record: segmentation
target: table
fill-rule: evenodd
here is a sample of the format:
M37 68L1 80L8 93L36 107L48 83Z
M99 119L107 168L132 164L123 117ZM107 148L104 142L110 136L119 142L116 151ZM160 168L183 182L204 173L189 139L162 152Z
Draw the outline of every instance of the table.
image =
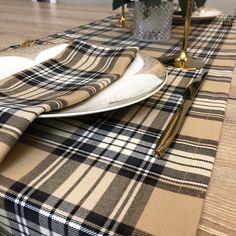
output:
M227 195L224 194L225 188L227 189L228 185L234 186L234 173L233 169L234 169L235 162L233 158L235 151L235 144L233 140L235 132L234 133L235 127L234 128L235 120L235 115L232 111L235 106L234 97L234 82L231 90L232 92L231 98L233 98L229 100L228 106L229 108L226 114L225 125L226 126L223 130L221 141L225 141L229 148L225 147L219 147L218 156L219 154L221 158L216 160L216 165L213 175L212 181L218 181L221 183L221 179L224 185L220 185L220 189L216 187L216 191L211 194L211 187L208 193L205 203L205 207L203 211L202 220L199 227L199 234L206 232L209 232L220 235L220 231L230 235L233 234L235 229L233 220L235 215L234 211L235 207L232 207L234 203L232 200L234 199L234 189L231 189L231 191L228 191ZM219 207L219 202L226 198L230 200L225 204L221 204ZM214 178L214 173L220 173L216 180ZM228 170L223 173L221 170ZM218 166L219 172L216 172ZM219 159L219 167L217 163ZM224 214L223 220L222 218L222 214ZM229 173L231 176L228 177ZM212 222L214 222L212 227ZM230 214L227 213L230 211ZM211 207L214 206L214 208Z

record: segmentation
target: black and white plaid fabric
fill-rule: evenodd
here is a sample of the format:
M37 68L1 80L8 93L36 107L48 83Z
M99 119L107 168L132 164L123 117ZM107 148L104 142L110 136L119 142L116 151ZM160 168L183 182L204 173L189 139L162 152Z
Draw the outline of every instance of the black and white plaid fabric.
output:
M90 45L81 40L74 40L64 51L54 58L47 60L28 69L22 71L12 76L1 81L0 88L0 147L2 150L2 154L0 154L0 162L8 151L15 143L30 123L42 113L60 109L70 106L83 101L95 94L119 78L123 73L136 55L138 48L131 47L121 48L122 47L112 49Z

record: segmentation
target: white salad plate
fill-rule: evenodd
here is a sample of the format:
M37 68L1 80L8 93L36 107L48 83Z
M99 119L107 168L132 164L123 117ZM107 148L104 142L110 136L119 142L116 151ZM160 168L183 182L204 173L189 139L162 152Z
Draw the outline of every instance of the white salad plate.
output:
M163 87L167 79L167 72L164 66L157 60L151 57L138 53L133 61L129 66L123 76L101 91L87 100L73 106L60 110L40 115L40 118L51 118L68 117L85 115L97 113L114 110L134 104L152 96ZM30 68L34 65L53 57L59 54L68 45L64 44L51 48L47 49L38 54L35 61L26 58L20 57L8 56L0 57L0 62L1 66L0 73L0 80L14 74L24 69Z

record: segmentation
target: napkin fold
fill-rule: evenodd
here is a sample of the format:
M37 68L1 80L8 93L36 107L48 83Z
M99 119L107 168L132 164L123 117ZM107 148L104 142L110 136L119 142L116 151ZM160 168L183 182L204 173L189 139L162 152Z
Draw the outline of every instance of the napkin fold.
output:
M64 108L83 101L94 95L106 87L113 82L120 78L136 55L138 51L137 47L104 48L99 46L90 45L83 41L78 40L74 40L64 51L54 58L50 59L31 68L20 72L5 79L0 81L0 163L12 147L27 128L40 114Z

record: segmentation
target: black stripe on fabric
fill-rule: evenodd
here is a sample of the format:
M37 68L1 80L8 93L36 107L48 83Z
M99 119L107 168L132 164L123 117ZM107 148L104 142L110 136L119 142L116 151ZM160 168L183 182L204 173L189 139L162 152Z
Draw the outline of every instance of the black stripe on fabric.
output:
M204 199L206 195L207 189L207 187L201 190L189 188L190 187L181 186L181 187L166 183L167 182L158 181L158 184L157 182L156 187L172 192L178 193L195 197Z
M13 231L16 231L13 233L17 232L18 233L22 233L22 231L20 231L20 230L6 224L2 222L0 224L0 236L12 236L12 230ZM11 223L10 219L8 217L7 220ZM9 229L9 230L9 231L8 230L7 232L6 228ZM3 217L6 218L6 216ZM18 223L17 221L16 223ZM2 228L1 226L2 224ZM11 233L8 232L11 231L9 232L11 232Z
M118 174L122 175L131 179L133 179L134 175L135 175L136 171L134 172L130 170L132 169L127 170L123 169L125 170L121 170ZM144 182L148 184L154 185L157 182L153 179L157 178L153 176L154 177L148 178L148 176ZM155 165L154 169L156 173L157 169L160 173L162 171L163 167L163 166L156 167ZM77 155L74 155L74 160L80 160ZM193 175L192 180L197 179ZM132 161L132 166L134 163L132 159ZM208 180L204 181L206 183L207 181ZM191 174L188 176L192 176Z
M37 71L26 71L16 75L16 78L33 87L35 86L37 89L44 88L50 86L55 92L58 91L63 91L61 92L70 91L77 91L83 84L83 86L89 83L90 81L99 79L103 77L107 77L105 73L99 73L97 72L95 73L91 71L80 71L75 69L73 70L64 66L64 65L60 64L56 62L51 59L51 61L43 62L45 63L41 66L47 70L47 75L48 76L38 74L37 76L34 76ZM60 74L63 72L62 76L61 77L65 76L70 75L70 83L63 84L63 86L62 87L62 82L59 80L55 80L51 81L47 79L47 76L49 77L53 77L55 75ZM84 79L85 83L82 83ZM49 68L50 70L47 69Z
M105 77L106 78L109 76L105 72L95 73L92 71L82 71L74 69L73 70L61 64L57 60L51 59L45 62L40 65L36 66L31 69L26 70L17 74L16 73L16 78L31 86L36 86L39 90L39 88L43 88L50 85L54 91L75 91L79 89L82 84L78 83L78 79L84 79L83 85L87 85L90 81ZM98 48L95 48L89 45L85 44L81 44L79 41L74 42L76 50L78 46L80 51L85 51L92 47L91 52L92 54L101 56L102 55L110 57L114 54L116 58L122 56L127 57L131 57L131 51L126 53L124 48L118 50L112 49L106 50ZM59 80L54 81L48 80L44 73L44 69L47 75L52 77L63 72L62 76L70 75L70 79L74 78L71 82L61 86L61 81ZM137 49L133 49L133 56L136 50ZM109 75L113 80L112 75ZM118 75L113 75L116 76Z
M67 234L68 232L79 233L74 228L68 225L69 220L65 225L51 217L54 215L50 213L49 217L38 213L41 208L41 205L33 203L31 199L39 200L42 204L46 201L43 199L47 199L50 195L37 189L33 189L23 184L18 182L15 187L18 188L23 188L21 189L27 188L33 190L34 190L34 194L30 196L28 200L26 201L22 199L27 195L23 195L21 199L14 195L9 192L8 191L5 195L4 202L4 207L7 212L10 212L15 215L29 222L31 222L39 226L42 226L47 228L52 231L50 232L55 232L53 229L53 225L56 225L61 224L62 228L66 233L62 235L67 235ZM86 230L90 230L94 232L99 232L99 230L95 228L88 225L86 225ZM50 218L50 222L46 225L41 225L42 221L40 221L40 217L44 217L47 222ZM8 201L8 197L19 200L19 202L13 202L9 200ZM27 206L31 206L29 207L22 207L21 203L23 203L24 202ZM36 195L38 194L41 196L40 198ZM22 223L21 223L17 221L18 224L24 224ZM33 210L33 208L38 210L37 211ZM14 191L18 189L12 189ZM62 231L60 232L56 232L58 233L62 233ZM72 234L68 234L69 235L74 235ZM63 218L65 219L64 215ZM31 229L30 226L29 229ZM80 231L83 232L83 230ZM18 209L17 211L15 210Z
M187 137L186 140L190 140L192 141L189 144L185 142L185 138L184 138L182 143L180 138L178 139L181 143L175 143L171 144L174 145L177 150L183 150L187 149L190 152L194 152L196 151L196 147L198 147L196 154L197 153L202 154L206 154L206 153L211 156L214 156L215 152L215 148L212 149L212 150L207 147L204 146L206 145L210 145L209 140L205 140L207 141L201 140L201 146L199 146L199 140L197 139L191 139L191 137ZM155 137L151 138L154 140L150 141L150 138L153 137L148 135L148 132L146 132L146 134L142 136L142 140L145 142L140 146L141 149L137 149L137 150L132 152L134 153L129 157L128 158L125 163L129 166L133 166L138 168L142 162L142 158L135 158L135 154L140 153L137 151L148 146L150 145L146 144L146 142L155 143L156 138ZM71 159L76 161L83 162L87 159L85 153L93 153L97 146L86 143L82 143L80 144L80 148L77 152L70 156ZM77 137L75 135L73 139L67 139L64 143L65 147L59 147L53 151L55 154L60 156L63 155L64 151L68 148L74 146L75 140L73 140ZM106 125L101 127L103 130L108 128L108 132L112 130L112 129L113 128ZM216 143L212 141L213 148L214 147L218 146L217 145ZM150 128L150 132L153 132L155 135L155 130ZM196 142L196 146L195 147L194 142ZM140 154L145 152L141 151ZM92 139L92 137L89 138Z
M12 116L12 115L17 111L12 109L8 109L4 111L2 110L5 108L0 108L1 116L0 126L2 127L2 125L7 123L7 122Z
M130 226L123 223L120 223L114 220L110 220L111 222L107 229L110 230L112 229L112 227L114 224L118 224L118 227L114 233L117 233L123 235L131 235L132 231L133 233L134 228ZM100 227L101 229L104 226L108 219L109 218L100 215L92 211L91 211L87 217L85 222L87 221L92 223ZM124 234L121 234L122 233Z
M115 124L119 121L111 118L105 122L103 120L95 119L91 116L92 117L87 117L89 118L85 123L81 123L81 125L78 129L77 133L78 137L82 135L87 130L86 126L96 124L93 122L98 122L99 125L101 121L101 124L94 134L99 135L106 137L106 134L110 132L119 132L119 130L123 130L124 129L125 134L129 136L130 135L134 132L135 134L135 129L136 125L131 123L129 123L128 130L126 130L125 131L124 126L120 125L120 127L115 127ZM151 143L155 143L159 131L157 129L153 128L148 128L144 126L142 127L141 125L140 129L143 129L143 133L142 138L143 141L148 141ZM201 139L201 143L205 145L213 145L217 146L217 143L213 141L209 140L205 140ZM194 142L196 142L196 146L197 144L198 146L199 140L189 136L185 138L193 143L191 143L192 146ZM39 124L43 125L47 127L53 128L54 126L44 122L39 121L38 119ZM69 131L62 128L64 126L60 126L62 127L58 127L58 130L64 131L68 133L73 134L73 133ZM64 120L60 120L60 122L67 124L73 124L70 122L66 122L70 120L65 119ZM90 138L94 143L97 139L92 136ZM146 147L142 144L138 144L142 146L140 147ZM68 148L71 144L72 143L68 143ZM73 140L69 141L73 143ZM73 137L76 138L76 136ZM94 128L96 127L95 125ZM182 137L181 135L180 138ZM86 150L86 145L85 148Z
M8 221L10 225L5 224L1 222L0 224L4 225L7 228L11 230L15 231L24 235L29 235L27 234L18 228L16 228L16 225L23 227L21 228L27 227L27 231L28 230L29 230L31 234L32 233L36 235L36 232L38 236L42 235L42 233L38 230L32 227L28 224L27 225L27 226L24 223L20 222L16 219L11 218L7 216L0 215L1 216L8 220ZM2 233L3 233L1 226L0 227L0 236L1 234ZM12 234L8 234L11 236L12 236ZM6 213L9 214L9 212ZM6 230L5 232L7 232ZM5 236L5 234L3 235Z
M219 114L219 116L217 117L213 115L210 114L212 113L206 114L204 114L195 112L191 112L189 115L189 117L199 118L200 119L204 119L202 120L206 119L207 116L207 119L213 121L217 121L222 122L224 119L224 114Z
M10 203L13 203L5 198L5 208L7 211L17 215L17 216L22 217L26 220L34 223L38 225L40 225L39 218L39 212L35 212L34 210L30 209L27 207L25 207L23 212L23 216L21 214L17 214L17 212L20 213L20 209L16 212L15 210L15 206ZM103 226L104 222L108 220L109 219L99 214L92 212L90 212L84 223L83 222L81 226L96 233L99 233L99 227L93 227L92 228L91 223L97 226ZM21 200L30 205L36 209L40 210L40 205L38 205L32 202L31 199L35 199L43 204L45 201L50 195L37 189L34 189L34 194L30 195L30 198L26 201L22 200L24 199L19 199L19 203L17 205L21 206L20 205ZM18 183L13 185L11 189L14 191L19 192L19 188L21 189L26 188L30 189L30 187L29 187L25 185L25 187L22 183ZM53 214L51 212L49 218L45 218L48 220L48 225L51 226L56 223L56 224L60 223L52 219ZM67 221L66 225L62 226L65 231L63 235L72 235L67 233L72 229L68 226L69 221ZM134 229L130 227L130 226L122 224L122 231L125 232L130 232ZM10 194L11 193L6 193L6 196L13 198L15 198L14 195ZM46 196L42 198L42 194ZM40 195L41 196L39 199L38 195ZM89 225L85 222L88 221ZM49 227L50 231L51 230L53 229ZM10 204L7 203L9 202Z

